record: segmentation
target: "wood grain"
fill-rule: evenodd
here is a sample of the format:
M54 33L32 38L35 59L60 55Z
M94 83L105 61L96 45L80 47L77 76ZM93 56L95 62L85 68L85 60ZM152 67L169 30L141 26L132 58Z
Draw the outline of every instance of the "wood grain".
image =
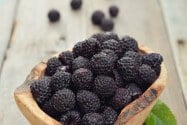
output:
M16 87L20 85L27 75L32 67L43 59L49 57L58 51L66 50L72 47L75 42L82 40L94 33L101 30L97 27L92 25L90 19L92 12L96 9L100 9L105 11L107 16L108 7L112 4L117 4L120 8L120 13L118 18L114 19L116 25L114 31L120 34L120 36L127 34L134 37L154 50L155 51L161 53L164 57L165 64L168 69L168 84L162 96L162 100L169 105L176 116L179 125L184 125L187 121L187 112L184 106L184 101L182 95L180 82L175 65L169 40L163 19L162 11L157 0L114 0L116 1L108 0L84 0L83 8L79 11L72 11L69 5L69 0L57 0L53 1L41 0L31 0L33 1L20 0L16 22L17 25L11 38L11 46L7 52L7 58L4 64L0 80L1 81L0 88L0 98L4 102L0 101L0 110L2 113L2 120L0 120L0 124L5 125L22 125L27 123L25 119L18 110L13 99L13 93ZM50 8L57 8L61 13L61 21L55 24L49 24L47 17L47 13Z
M168 34L173 52L174 53L174 57L179 75L181 83L182 90L183 93L186 106L186 110L187 108L187 83L186 85L187 79L187 70L186 66L187 58L186 54L187 46L186 47L187 41L187 14L184 13L187 12L187 1L185 0L160 0L160 4L161 4L164 16L165 24L166 22L166 27L167 29L169 34Z
M16 5L17 0L2 0L4 1L0 1L0 70L1 72L1 67L5 56L6 50L8 46L11 35L12 29L13 26L15 13Z

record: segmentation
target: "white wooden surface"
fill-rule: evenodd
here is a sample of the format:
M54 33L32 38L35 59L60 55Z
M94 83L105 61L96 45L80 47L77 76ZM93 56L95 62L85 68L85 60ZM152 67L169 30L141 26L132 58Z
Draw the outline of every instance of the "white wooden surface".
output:
M10 38L13 25L13 21L15 13L16 8L16 4L17 0L0 0L0 69L1 71L1 66L4 58L5 52L6 54L6 49L7 49Z
M175 59L176 64L180 79L184 97L186 108L187 106L187 65L186 67L187 61L187 13L186 15L187 9L187 0L160 0L163 12L167 30L168 30L168 34Z
M107 14L108 5L117 4L120 8L120 15L115 21L116 26L114 31L122 35L128 34L134 37L139 41L154 49L155 51L160 53L164 56L165 62L168 68L168 85L161 99L169 105L176 116L179 125L185 125L187 122L187 112L184 103L180 82L175 65L171 47L170 46L170 37L168 37L161 7L157 0L112 0L84 0L83 7L81 10L76 12L72 11L69 5L70 0L57 0L53 1L47 0L34 0L30 1L26 0L19 0L19 3L15 20L16 24L11 39L11 45L7 52L7 59L5 60L0 79L0 99L4 101L0 101L0 125L25 125L27 122L15 105L13 97L13 93L16 87L23 83L25 78L34 65L43 59L49 57L58 51L66 50L72 48L73 44L88 37L95 32L100 32L99 28L92 25L90 21L91 14L96 9L104 10ZM59 10L61 14L61 21L55 24L49 24L47 17L47 13L50 8L55 8Z

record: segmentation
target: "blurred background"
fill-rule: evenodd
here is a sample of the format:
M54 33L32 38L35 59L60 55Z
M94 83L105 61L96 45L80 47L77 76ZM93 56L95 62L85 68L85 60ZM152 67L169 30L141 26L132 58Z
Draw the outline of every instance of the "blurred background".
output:
M135 38L140 44L144 44L154 50L154 51L162 54L168 71L168 84L162 95L161 100L165 102L171 109L175 115L179 125L185 125L187 122L187 57L187 0L83 0L81 9L77 11L72 11L70 4L70 0L0 0L0 125L23 125L28 124L26 120L20 112L17 107L14 100L13 94L16 88L23 83L26 77L29 73L32 67L42 60L51 57L54 53L66 50L70 50L75 43L88 37L95 33L103 31L98 26L92 25L91 18L92 13L96 10L102 10L106 15L109 18L108 10L109 6L114 5L118 6L120 11L118 17L113 19L114 25L113 32L119 33L119 36L129 35ZM61 16L60 21L51 24L47 16L50 9L54 9L58 10Z

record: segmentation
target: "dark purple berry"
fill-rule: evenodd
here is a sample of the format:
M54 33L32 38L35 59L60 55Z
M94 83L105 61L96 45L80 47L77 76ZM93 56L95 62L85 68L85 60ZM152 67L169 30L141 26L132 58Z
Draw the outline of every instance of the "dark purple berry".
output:
M81 8L82 2L82 0L71 0L71 7L73 10L77 10Z
M61 52L63 53L59 54L59 59L62 63L64 65L71 65L74 58L73 53L70 51L64 51L66 52Z
M101 115L97 113L88 113L84 115L82 119L82 123L81 121L82 124L80 125L104 125L104 121L102 115Z
M60 121L63 125L80 125L81 120L81 116L79 112L74 110L70 110L72 111L69 111L61 116Z
M94 13L92 15L91 20L92 18L92 23L96 25L100 25L102 21L102 20L105 16L105 15L102 11L98 10L94 11Z
M81 68L85 68L90 69L90 64L88 59L81 56L80 56L76 58L75 58L72 63L72 69L73 71L78 69Z
M53 9L49 11L48 16L50 22L55 22L59 21L60 17L60 15L59 11L58 11L54 9Z
M142 91L137 84L133 83L130 83L124 87L127 89L128 89L133 100L137 99L142 93Z
M102 19L101 25L101 29L104 31L112 31L114 27L114 23L113 20L107 18L103 18L105 19Z
M114 123L116 120L118 115L116 111L111 107L105 107L103 112L102 113L103 118L104 120L104 124L107 125L114 125Z
M117 16L119 12L119 8L117 6L113 5L114 6L110 6L109 9L109 13L111 17L117 17Z
M129 36L126 36L122 38L120 42L121 42L121 46L122 46L124 52L130 51L134 51L137 52L138 50L138 45L137 41L133 38Z

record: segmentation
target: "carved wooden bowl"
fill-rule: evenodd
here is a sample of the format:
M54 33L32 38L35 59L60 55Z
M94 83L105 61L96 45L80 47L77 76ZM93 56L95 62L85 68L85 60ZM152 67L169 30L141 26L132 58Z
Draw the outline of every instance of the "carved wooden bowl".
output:
M159 97L166 85L167 77L167 72L165 67L163 63L161 65L161 71L160 75L156 81L137 99L135 100L131 103L123 108L117 119L115 123L115 125L142 125L144 121ZM41 62L33 68L31 72L27 77L24 83L19 87L15 90L14 94L16 102L20 110L30 123L32 125L61 125L60 123L42 111L34 100L30 91L30 84L31 84L33 80L38 79L43 75L46 67L46 61L42 61L44 62ZM139 46L140 50L145 53L151 53L152 51L148 48L144 46Z

